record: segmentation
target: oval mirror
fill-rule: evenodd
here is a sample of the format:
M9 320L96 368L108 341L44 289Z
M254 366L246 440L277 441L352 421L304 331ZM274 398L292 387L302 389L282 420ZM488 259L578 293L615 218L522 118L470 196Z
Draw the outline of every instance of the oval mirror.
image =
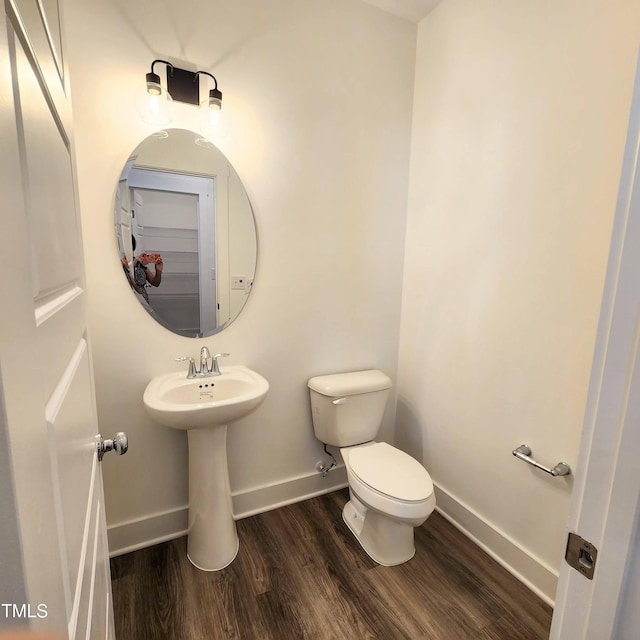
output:
M125 277L140 303L155 320L177 334L190 337L205 337L221 331L236 318L244 306L253 286L257 252L256 230L251 205L239 177L227 159L211 142L188 130L170 129L149 136L133 151L120 176L115 199L115 228L119 252Z

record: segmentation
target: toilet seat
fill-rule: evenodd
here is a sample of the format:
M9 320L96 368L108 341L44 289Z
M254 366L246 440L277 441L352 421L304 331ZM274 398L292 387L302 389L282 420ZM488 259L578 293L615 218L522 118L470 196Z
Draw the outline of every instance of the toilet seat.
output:
M402 451L386 443L382 442L354 448L349 457L352 472L364 483L383 495L400 500L409 502L424 501L433 493L433 483L426 469L414 458Z
M375 510L403 519L413 519L426 518L435 508L435 499L432 480L426 469L416 460L407 454L386 443L371 442L341 449L347 470L350 487L364 504Z

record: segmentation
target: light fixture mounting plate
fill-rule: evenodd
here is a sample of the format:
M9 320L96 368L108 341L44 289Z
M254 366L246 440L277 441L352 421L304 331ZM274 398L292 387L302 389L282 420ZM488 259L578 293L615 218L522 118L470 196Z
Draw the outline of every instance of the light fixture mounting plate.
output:
M199 80L199 74L176 67L167 66L167 89L173 100L191 104L198 105L200 101Z

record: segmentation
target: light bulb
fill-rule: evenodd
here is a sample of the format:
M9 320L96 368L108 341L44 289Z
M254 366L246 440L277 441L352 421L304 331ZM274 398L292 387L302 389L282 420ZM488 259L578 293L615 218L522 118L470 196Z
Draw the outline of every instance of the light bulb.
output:
M208 98L201 102L198 111L198 119L200 131L208 137L221 137L227 135L231 126L231 119L228 110L221 108L220 100L213 98Z
M136 107L138 114L144 122L158 126L166 126L172 121L173 113L173 100L168 92L162 88L159 83L148 81L145 86L141 87L137 92L136 99Z
M161 95L162 91L161 85L157 82L148 80L147 83L147 91L150 95L154 96L158 96Z

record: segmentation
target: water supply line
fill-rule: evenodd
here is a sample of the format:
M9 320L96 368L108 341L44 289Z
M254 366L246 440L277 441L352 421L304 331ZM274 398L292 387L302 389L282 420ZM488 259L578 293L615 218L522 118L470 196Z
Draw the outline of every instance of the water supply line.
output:
M324 452L330 457L332 461L330 466L326 466L321 460L316 467L318 471L322 474L322 477L326 477L329 472L330 471L337 466L337 462L335 458L331 452L327 449L327 445L323 443L324 448Z

